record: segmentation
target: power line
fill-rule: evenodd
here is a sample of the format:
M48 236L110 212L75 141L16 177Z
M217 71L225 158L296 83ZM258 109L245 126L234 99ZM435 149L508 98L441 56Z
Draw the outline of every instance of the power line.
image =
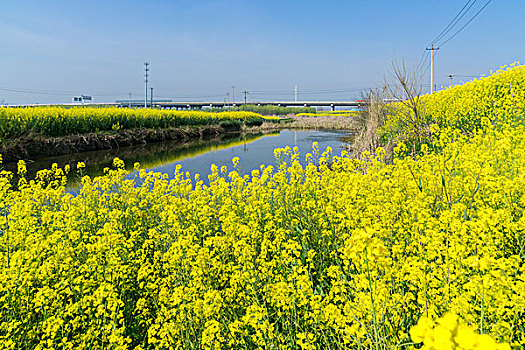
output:
M482 76L480 75L468 75L456 74L452 74L454 78L455 77L461 77L474 78L478 78ZM449 75L442 75L442 77L449 77L450 73Z
M22 88L18 88L14 87L14 88L7 87L5 88L0 88L0 91L15 92L19 93L36 94L46 95L65 96L69 96L79 94L79 91L69 92L63 91L45 90L41 90ZM101 92L99 93L91 91L87 91L83 90L83 92L91 95L100 96L114 96L127 95L129 92Z
M34 94L53 95L61 95L65 96L65 95L69 96L73 94L71 93L49 92L43 91L29 90L25 89L5 88L0 88L1 91L16 92L21 93Z
M456 15L452 21L441 31L438 35L429 45L429 46L433 44L434 44L448 33L465 15L476 2L478 0L474 0L466 10L465 9L469 4L472 0L468 0L462 8Z
M423 52L423 54L420 59L416 68L416 73L421 72L422 72L421 75L424 75L426 72L427 71L423 72L420 70L424 67L427 62L429 56L427 52L426 48Z
M224 97L224 94L220 94L218 95L204 95L184 96L174 96L163 95L161 96L159 95L156 97L161 98L182 99L194 99L205 98L220 97Z
M425 69L422 73L422 76L426 75L429 70L431 66L431 61L428 61L427 65L426 63L426 67ZM435 52L434 57L439 53ZM428 83L427 85L429 85Z
M434 47L434 44L436 44L450 32L457 25L476 3L478 0L468 0L463 6L460 10L455 16L427 47L419 60L417 65L416 72L420 72L425 65L429 55L425 54L427 50L431 50L430 56L434 59L434 49L428 49L428 46ZM447 39L438 46L442 46L441 47L447 43L455 37L475 19L486 7L492 0L488 0L464 25ZM432 59L424 70L422 76L426 74L430 66L432 66ZM431 89L433 88L431 82Z
M427 47L423 52L421 57L418 62L416 69L416 74L420 74L422 78L427 73L429 68L432 64L432 61L427 63L429 56L434 57L434 52L433 45L445 35L457 24L476 2L478 0L468 0L457 14ZM429 50L428 47L432 47L430 55L426 54ZM426 69L422 70L424 66ZM470 3L470 5L467 9L467 7Z
M451 40L456 36L482 12L492 0L488 0L482 8L464 25L454 34L441 44L440 46L442 46L449 42Z
M358 91L367 90L370 88L368 87L363 87L361 88L344 89L324 90L311 90L301 91L301 94L308 94L327 93L332 93L349 92L353 92Z
M369 87L360 87L362 88L344 89L335 89L313 90L304 90L306 91L301 90L301 94L318 94L335 93L350 92L361 91L369 89ZM252 90L249 92L253 93L260 94L293 94L294 92L287 90Z
M28 94L56 96L66 96L70 97L79 94L79 91L65 91L43 90L15 87L0 87L0 91ZM364 91L369 89L372 87L359 87L361 88L316 89L302 91L300 92L306 96L311 95L327 95L331 94L335 95L344 93ZM175 96L164 93L156 96L157 98L174 99L174 100L185 99L189 99L193 100L197 99L216 98L223 98L225 94L207 95L183 95ZM85 90L82 92L94 96L105 96L109 97L114 96L118 97L120 96L129 99L129 94L135 95L140 95L140 92L127 91L125 92L100 92ZM294 91L286 90L251 90L249 94L257 96L267 96L274 95L294 96ZM150 98L149 94L150 92L148 88L148 101ZM233 90L228 93L232 94Z

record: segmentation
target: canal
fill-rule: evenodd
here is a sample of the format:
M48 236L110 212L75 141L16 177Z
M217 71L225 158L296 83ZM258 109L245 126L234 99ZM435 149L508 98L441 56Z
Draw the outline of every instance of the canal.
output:
M27 162L28 176L33 177L37 170L49 168L56 162L60 168L69 164L74 172L77 162L84 162L86 166L85 173L93 177L102 174L105 167L112 167L112 161L116 156L124 161L127 169L132 169L135 162L139 162L141 167L149 171L161 172L173 176L176 167L180 164L182 173L189 172L192 177L197 173L201 175L202 179L206 180L212 164L219 166L226 165L229 170L233 169L232 160L235 156L239 158L239 168L242 173L248 173L262 164L267 165L275 165L274 149L288 146L292 148L297 147L303 161L306 153L311 152L313 141L318 143L320 152L331 146L334 155L340 155L343 148L350 142L352 135L347 132L331 130L280 130L264 134L250 134L232 133L223 135L219 138L183 144L176 142L168 142L156 143L110 150L87 152L39 159L31 162ZM5 170L16 171L16 163L4 163ZM73 187L79 178L69 175L69 185Z

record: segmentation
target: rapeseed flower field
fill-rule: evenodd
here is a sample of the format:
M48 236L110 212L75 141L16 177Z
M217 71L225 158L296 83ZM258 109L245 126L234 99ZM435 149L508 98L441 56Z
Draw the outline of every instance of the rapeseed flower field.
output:
M93 132L140 128L164 128L186 126L193 126L212 125L231 122L247 122L263 121L263 117L257 113L249 112L222 112L218 113L201 111L187 111L148 109L137 109L110 107L103 108L87 107L66 108L62 107L42 107L16 108L0 107L0 139L11 139L32 133L48 136L63 136Z
M517 62L503 67L487 76L461 85L456 85L437 92L432 95L422 95L419 99L419 113L416 117L404 103L390 104L389 114L382 129L379 133L384 140L399 140L407 142L410 148L416 148L419 152L421 144L426 144L430 147L436 146L432 141L432 135L435 131L435 127L452 129L463 134L470 134L479 129L486 120L496 123L511 117L522 116L525 109L525 78L524 67Z
M65 177L69 170L56 167L40 172L36 180L24 180L25 164L20 161L18 175L22 177L14 189L10 173L2 172L0 182L0 349L75 349L82 348L131 349L177 348L184 349L383 349L406 348L447 349L521 349L525 344L525 216L525 125L522 118L525 98L522 85L513 86L514 92L497 94L501 113L493 114L490 81L507 83L506 79L525 79L523 68L516 66L466 86L452 88L428 97L426 111L433 119L429 140L414 157L403 142L397 144L393 161L386 161L383 148L355 159L313 146L311 154L301 155L289 148L275 150L276 165L263 165L246 175L238 169L236 157L231 168L212 166L209 184L178 171L173 179L135 167L136 179L130 179L122 161L115 158L114 167L95 179L83 175L79 165L81 186L76 197L64 191ZM462 97L441 114L440 110L454 94ZM477 105L482 107L465 113L463 107ZM459 128L472 118L472 128Z

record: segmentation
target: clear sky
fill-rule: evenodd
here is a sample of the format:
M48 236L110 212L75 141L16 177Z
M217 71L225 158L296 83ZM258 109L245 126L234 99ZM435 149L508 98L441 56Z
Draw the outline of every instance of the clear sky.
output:
M360 95L359 90L374 87L382 82L394 57L415 65L421 57L425 48L446 26L462 8L467 0L383 0L307 1L278 0L248 1L195 0L191 1L55 0L2 0L0 14L0 103L70 102L73 95L90 94L99 102L111 102L117 99L127 99L130 91L136 99L144 98L143 62L150 62L150 82L154 89L154 97L181 100L211 100L222 101L235 85L235 100L241 99L241 91L248 90L251 101L275 98L292 99L294 86L298 86L299 100L349 99ZM455 74L454 83L485 73L502 65L522 60L525 52L524 0L493 0L464 30L440 49L436 55L435 76L437 85L449 85L448 74ZM477 0L458 27L445 36L442 42L478 11L488 0Z

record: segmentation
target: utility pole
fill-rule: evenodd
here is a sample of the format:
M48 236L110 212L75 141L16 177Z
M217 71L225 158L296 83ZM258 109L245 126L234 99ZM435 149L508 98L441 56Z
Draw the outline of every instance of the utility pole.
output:
M235 103L234 98L234 91L235 87L233 85L232 88L232 107Z
M439 50L439 46L438 48L434 48L433 43L431 47L432 48L426 48L426 50L430 50L431 52L431 88L430 93L431 95L434 91L434 51Z
M299 86L295 85L294 90L295 102L299 101L298 100L298 87Z
M148 109L147 108L148 88L148 77L149 67L149 63L145 62L144 64L145 68L144 67L145 75L145 95L144 108Z
M452 86L452 82L453 76L451 73L449 76L450 82L450 86Z
M129 93L129 108L131 108L132 102L132 95L133 94Z
M227 97L227 101L229 106L230 100L230 94L228 91L226 95ZM226 107L229 109L228 107L230 106Z
M246 111L247 99L247 97L248 91L246 90L243 91L244 97L244 111Z
M150 107L153 108L153 87L151 87L150 90L151 91L150 98L151 104L150 102Z

